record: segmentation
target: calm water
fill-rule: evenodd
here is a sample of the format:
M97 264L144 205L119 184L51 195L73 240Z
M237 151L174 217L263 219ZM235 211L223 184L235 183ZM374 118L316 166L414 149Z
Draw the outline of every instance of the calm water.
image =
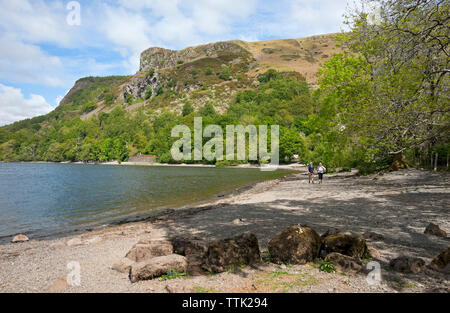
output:
M257 169L170 167L58 164L16 163L0 163L0 242L10 240L13 234L24 233L35 239L89 228L93 228L130 218L140 218L148 216L162 208L174 208L207 200L215 197L219 194L230 192L234 189L259 181L283 176L290 172L285 171L263 172Z

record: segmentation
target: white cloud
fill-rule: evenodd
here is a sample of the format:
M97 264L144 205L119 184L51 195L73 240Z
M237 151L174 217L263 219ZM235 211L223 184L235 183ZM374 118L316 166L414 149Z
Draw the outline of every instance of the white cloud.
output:
M54 109L42 96L31 94L29 98L25 98L20 89L0 84L0 125L10 124L10 123L32 117L48 113Z
M55 100L55 104L58 106L64 97L65 96L58 95Z
M343 26L343 15L346 10L348 0L323 0L319 1L297 0L281 0L278 4L279 10L274 11L271 20L264 24L264 31L266 35L288 38L293 38L330 33L335 32L339 32Z
M64 77L61 77L63 65L59 57L48 55L42 51L40 47L36 45L24 43L16 40L10 36L4 36L0 38L0 78L5 80L23 83L30 83L55 87L58 86L63 86Z
M0 0L0 6L3 10L0 10L0 28L6 33L13 33L16 40L23 40L34 43L43 42L52 42L64 46L69 46L74 42L73 38L76 33L76 28L69 26L66 21L66 17L68 13L62 1L45 2L41 0L34 0L31 2L27 0L17 0L13 1L7 0Z

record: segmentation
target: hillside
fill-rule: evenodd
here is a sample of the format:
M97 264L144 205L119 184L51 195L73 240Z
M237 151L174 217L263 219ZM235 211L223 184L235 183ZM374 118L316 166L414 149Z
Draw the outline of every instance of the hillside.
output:
M302 75L311 86L315 87L319 67L333 54L342 51L336 46L332 34L296 39L288 39L254 42L235 41L219 42L176 50L153 47L142 52L139 71L130 77L90 78L80 79L61 102L61 106L70 106L79 108L82 119L103 112L110 112L115 105L125 105L127 111L132 111L142 106L148 106L156 110L157 115L164 110L180 113L183 105L187 100L191 101L194 107L198 108L209 102L213 102L220 113L225 111L232 97L237 91L246 89L257 83L257 76L271 69L287 72L295 71ZM162 99L155 99L156 96L168 90L170 94ZM83 109L83 105L90 103L95 104Z
M317 72L320 66L335 53L341 51L334 42L332 34L299 39L287 39L256 42L232 41L218 42L177 50L152 47L142 52L139 71L130 76L89 77L79 79L53 112L46 115L22 121L0 128L0 160L11 161L30 161L35 160L58 161L105 161L113 159L124 160L138 152L156 154L166 161L171 161L168 151L171 139L169 126L176 122L184 123L195 114L211 118L218 123L226 119L235 123L275 122L281 126L292 127L296 122L298 127L313 109L310 89L316 89Z

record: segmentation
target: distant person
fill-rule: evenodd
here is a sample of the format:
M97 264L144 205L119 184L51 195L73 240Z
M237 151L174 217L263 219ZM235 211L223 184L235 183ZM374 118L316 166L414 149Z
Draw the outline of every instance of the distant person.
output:
M311 163L308 165L307 171L308 169L309 183L311 183L311 180L314 185L314 172L315 168L314 167L313 162L309 162Z
M319 181L319 184L321 184L323 179L323 175L326 170L326 168L321 164L323 163L319 163L319 165L317 169Z

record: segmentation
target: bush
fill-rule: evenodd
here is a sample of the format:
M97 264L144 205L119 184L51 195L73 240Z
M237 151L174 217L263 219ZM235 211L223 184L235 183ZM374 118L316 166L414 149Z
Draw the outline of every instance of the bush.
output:
M230 80L231 76L231 71L229 67L227 66L223 66L221 71L219 75L219 79L220 78L224 80Z
M152 97L152 90L151 86L147 86L145 94L145 100L147 100Z
M148 71L147 76L148 77L152 77L153 76L155 72L154 68L152 68Z
M162 95L164 92L164 90L162 86L161 85L159 86L158 87L156 92L156 96Z
M205 75L209 76L210 74L211 76L213 72L212 72L211 68L207 68L205 71Z
M97 108L97 104L93 103L87 103L83 105L82 110L83 113L88 113L96 109Z
M186 116L192 113L193 111L194 113L194 109L192 105L188 102L186 102L183 107L182 111L182 115L185 116Z
M133 101L133 96L130 94L126 94L126 95L125 99L126 103L131 104Z

